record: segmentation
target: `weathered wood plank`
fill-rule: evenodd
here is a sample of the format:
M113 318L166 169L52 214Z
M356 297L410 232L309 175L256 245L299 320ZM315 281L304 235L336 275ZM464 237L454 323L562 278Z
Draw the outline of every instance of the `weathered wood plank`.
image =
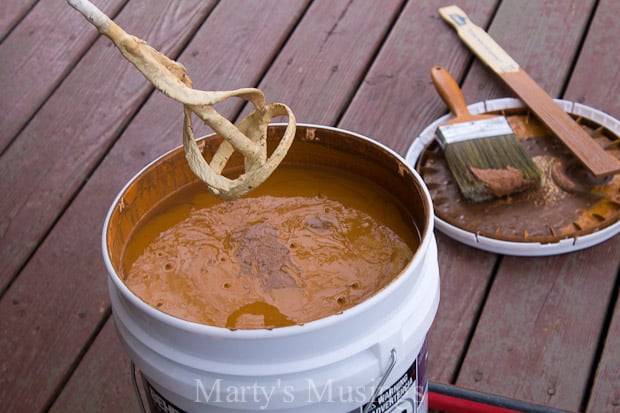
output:
M74 363L109 308L106 275L100 248L100 229L106 212L120 187L147 162L182 142L181 134L182 110L180 105L158 93L151 96L69 207L0 302L0 364L4 368L0 382L0 403L11 411L36 411L41 409ZM211 87L234 88L256 84L306 6L304 1L282 3L278 0L262 1L259 9L252 2L230 1L220 2L196 34L179 59L187 68L197 87L207 84ZM99 376L91 374L97 359L124 358L123 350L110 343L96 348L76 372L71 385L100 387L102 411L120 397L126 400L134 396L121 391L131 391L125 375L126 367L120 373L112 362L98 365L109 369L100 372ZM71 406L89 406L88 394L62 394L62 403ZM99 95L92 98L105 108L119 105L121 96L111 96L101 89ZM100 121L103 125L116 123L113 110L111 114ZM225 115L233 116L241 104L223 109ZM130 88L133 83L124 77L122 85ZM32 398L29 393L32 388L37 388L37 398ZM192 25L180 16L178 24ZM124 60L118 65L127 65L129 70L136 70ZM94 378L102 381L91 383L79 383ZM246 47L255 41L262 47ZM187 4L188 8L196 10L196 5ZM98 67L96 71L105 73L105 68ZM139 10L142 3L133 0ZM110 353L101 354L101 349Z
M105 325L95 341L82 361L76 373L66 385L63 391L50 410L57 413L72 412L139 412L139 406L137 398L132 387L130 360L120 342L112 318Z
M609 51L620 48L620 25L616 19L620 14L620 3L612 0L602 0L598 5L591 25L565 95L567 99L585 104L603 111L618 119L620 118L620 76L618 71L620 66L620 55ZM620 411L620 303L617 301L599 364L591 367L597 370L589 401L587 401L587 412L591 413ZM619 267L620 237L616 236L614 240L610 241L613 254L606 259L615 260ZM616 268L616 274L620 274L620 268Z
M489 30L490 34L545 91L553 97L559 97L568 79L573 60L577 57L580 40L586 29L593 6L594 0L567 2L563 0L552 0L541 2L534 0L503 0ZM463 86L463 93L469 103L494 98L515 96L495 75L475 57L474 62ZM461 42L455 35L455 41Z
M3 41L8 32L23 18L38 0L16 0L12 1L8 1L0 2L0 42Z
M108 308L105 274L100 256L98 223L119 187L147 161L179 143L180 116L176 105L157 93L149 99L58 222L0 302L0 388L0 405L13 409L41 410L104 317ZM458 384L562 407L575 405L583 391L575 383L588 375L593 354L581 354L581 347L595 348L602 315L616 273L620 243L619 236L603 245L566 256L530 259L504 257L465 364ZM401 153L427 124L446 111L429 82L428 69L434 64L441 63L462 79L469 56L454 34L436 15L436 8L445 3L408 2L377 58L338 125L374 137ZM323 3L314 2L293 36L307 36L303 41L292 39L261 83L269 99L290 103L302 122L333 124L347 106L352 89L368 65L363 53L348 51L333 73L336 81L327 76L336 65L327 55L344 53L337 36L349 47L356 46L353 21L343 22L353 10L342 7L337 15ZM438 234L443 303L430 335L431 378L448 382L454 376L496 257L464 246ZM256 83L275 54L278 47L252 45L273 29L281 36L288 28L265 27L259 34L249 28L232 31L230 40L210 36L205 24L181 57L197 87L207 89L240 87ZM55 404L52 411L107 411L117 406L122 410L135 399L128 380L127 360L108 321ZM565 96L619 115L617 57L608 51L619 39L613 17L619 13L613 1L602 0ZM618 378L619 317L616 309L588 408L592 412L617 410ZM509 29L504 44L518 61L555 96L560 93L569 73L548 73L539 66L545 56L536 56L536 40L529 38L513 50L509 38L519 39L519 30ZM529 20L532 3L520 3L526 10L506 12L510 2L505 0L493 25L499 41L504 26L526 24L534 38L551 48L556 44L548 39L554 36L568 52L580 26L567 31L554 26L555 33L539 34L537 24ZM475 64L464 85L469 101L508 95L500 83L492 80L482 66ZM258 27L291 24L291 10L302 13L299 2L284 11L270 2L267 11L284 14L274 20L256 12L242 14ZM490 1L460 4L482 26L494 9ZM587 15L590 3L572 2L569 22ZM572 55L553 49L554 67L569 68ZM554 16L565 2L548 2L537 6ZM120 98L103 93L89 98L117 106ZM114 139L126 121L97 119L101 125L112 124ZM210 51L213 43L234 52L221 60ZM306 20L313 13L332 16L330 22L311 23ZM474 370L474 379L466 379L477 360L485 363L482 376ZM228 22L212 29L216 34L226 30L230 23L221 16L211 22ZM240 103L224 105L226 114L233 115L240 109ZM221 2L213 13L227 9L233 18L231 2ZM47 179L52 191L64 190L59 180ZM63 133L51 111L48 116L56 134ZM327 26L344 29L323 33L308 29ZM380 29L359 44L373 43L382 33ZM303 71L297 76L286 70L283 61ZM294 42L310 51L308 56L299 56ZM329 52L317 47L316 39L326 39ZM601 75L593 61L603 61L606 71ZM37 388L39 400L12 400L32 398L31 388ZM599 79L607 79L612 86L601 89ZM63 206L50 193L44 199ZM43 159L47 153L41 150L32 160ZM595 38L604 39L606 46L596 45ZM577 371L578 380L564 378ZM237 53L238 44L245 44L246 50ZM99 129L83 123L95 135ZM34 146L24 145L23 156ZM28 212L35 216L41 204ZM534 20L545 20L544 12ZM491 372L490 386L485 382Z
M607 304L617 269L618 253L618 242L616 238L594 248L564 256L526 259L507 256L502 262L457 381L457 385L572 410L580 409ZM576 55L594 3L588 2L571 3L571 9L559 2L503 2L489 31L521 65L553 96L559 96L569 76L573 59ZM501 96L503 89L501 85L489 83L481 65L476 65L466 80L464 91L477 100Z
M478 312L483 302L485 294L491 280L491 272L497 258L494 254L483 252L461 244L438 232L437 237L439 256L438 255L441 280L441 300L437 315L428 337L429 355L429 379L437 382L452 383L467 349L468 338L476 326Z
M108 39L101 38L0 160L2 196L1 216L10 220L3 229L1 256L4 284L20 264L16 258L23 260L62 209L64 205L151 89L144 78L119 55ZM0 404L10 411L37 411L44 408L101 319L108 305L104 274L98 244L100 223L110 198L104 200L95 194L78 207L82 212L94 214L86 219L78 219L76 215L58 222L60 230L49 233L44 243L0 300L0 363L3 373L0 377ZM171 3L167 1L134 1L121 12L119 23L159 48L174 55L211 8L211 3L196 0ZM110 170L108 176L113 177L116 170ZM67 5L67 13L76 13Z
M296 40L286 45L259 86L270 100L283 102L291 106L299 122L333 125L339 115L343 112L372 58L374 51L378 49L383 38L389 29L389 24L399 10L401 0L391 0L382 2L364 1L314 1L294 35Z
M610 273L617 271L619 240L615 239L595 247L566 256L529 259L506 257L495 280L456 384L466 387L574 411L580 409L613 283Z
M127 64L108 39L102 37L83 58L8 149L0 158L0 191L3 195L0 201L0 214L2 221L0 228L0 261L4 263L0 268L0 292L6 287L86 177L153 88L132 65ZM194 0L177 4L163 1L153 2L132 1L119 18L119 24L139 37L148 38L153 46L174 56L210 8L212 3ZM64 13L73 15L86 20L65 3Z
M566 99L584 104L603 111L620 120L620 53L615 52L620 46L620 24L618 20L620 13L620 2L612 0L601 0L598 5L586 39L580 53L579 58L565 93Z
M97 37L97 31L80 15L69 7L65 1L51 0L40 0L0 46L0 89L3 93L0 102L0 154L74 66L76 62ZM116 14L122 5L123 0L102 0L95 3L104 11L112 16ZM7 7L13 1L3 1L1 7Z
M417 135L430 123L447 111L446 106L437 95L430 78L430 68L438 63L445 66L458 78L463 76L470 56L438 16L437 9L446 4L439 2L410 2L403 11L338 126L357 131L378 140L403 154ZM439 262L441 278L441 300L439 310L429 335L429 373L432 380L450 382L456 373L465 349L467 338L476 321L477 312L484 295L496 257L490 254L462 245L438 233ZM489 20L495 7L496 1L469 1L462 4L472 18L482 23Z
M339 126L369 134L403 155L416 136L420 134L426 126L448 110L437 94L430 79L430 70L432 66L439 64L449 69L455 78L461 78L465 72L470 56L440 18L437 11L444 3L437 1L432 2L410 2L403 11L360 87ZM496 1L487 0L483 2L467 2L462 5L472 16L483 23L491 17Z
M590 397L587 404L587 413L614 412L620 410L620 301L616 305L615 310L604 347L602 357L596 371L595 379Z

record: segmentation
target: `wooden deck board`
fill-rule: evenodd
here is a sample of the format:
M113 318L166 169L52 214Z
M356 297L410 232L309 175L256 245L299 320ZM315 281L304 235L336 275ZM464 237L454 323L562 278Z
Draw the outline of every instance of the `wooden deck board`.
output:
M2 235L3 285L7 282L58 215L69 198L130 117L150 89L145 79L109 45L109 40L101 38L21 135L0 160L0 169L4 178L0 184L4 195L1 206L2 217L10 217L10 226ZM0 343L0 361L3 371L0 381L0 400L7 400L3 407L20 411L34 411L44 408L105 313L108 300L99 248L99 230L105 207L112 198L101 197L102 190L87 198L85 204L72 204L72 211L97 214L83 219L70 214L58 223L59 230L51 232L0 301L0 329L3 339ZM123 10L118 21L129 29L128 21L133 21L135 33L152 35L153 44L167 51L176 51L210 7L202 1L188 2L172 6L162 1L145 13L145 2L133 2ZM65 115L72 107L77 110L69 116ZM67 134L78 139L67 140ZM78 13L69 8L67 13ZM97 81L98 88L91 87Z
M620 26L617 18L620 14L620 2L612 0L601 0L597 8L591 27L586 38L569 84L564 95L565 99L584 104L603 111L607 113L616 119L620 119L620 54L609 51L619 48Z
M620 77L619 73L620 57L617 53L609 53L609 45L619 45L620 29L617 18L620 14L620 2L609 0L602 0L598 5L591 28L588 33L565 95L566 99L588 105L605 112L616 118L620 118ZM587 405L587 412L591 413L620 411L620 301L617 301L606 339L600 361L596 371L595 379ZM611 245L611 254L609 259L616 262L616 277L620 277L620 241L617 236L612 240L608 241ZM620 280L616 278L616 301L618 296L618 284Z
M615 412L620 410L620 301L617 301L610 327L607 333L607 339L604 344L602 357L597 368L592 390L587 405L586 413ZM616 285L615 293L618 298L618 286Z
M617 249L612 241L594 249L561 258L522 259L506 258L500 268L458 379L457 384L567 409L578 410L583 402L581 396L587 382L601 327L599 323L604 315L609 297L605 292L614 284L616 265L598 269L596 281L584 280L583 274L592 274L592 266ZM581 10L567 9L564 2L542 2L518 9L500 8L490 31L499 43L552 95L558 96L567 81L575 50L588 23L592 5L583 2L576 5ZM471 81L468 76L464 91L480 100L492 97L503 87L487 83L485 88L480 87L482 81ZM526 43L517 35L523 28L517 22L551 30L529 30ZM549 70L545 57L559 63L554 65L555 70ZM476 70L489 70L479 66L469 75L477 79Z
M130 360L120 342L112 318L106 323L93 344L81 362L77 371L71 378L58 398L50 409L50 413L83 412L139 412L139 404L133 389L130 372Z
M0 7L10 12L0 18L0 33L10 33L0 44L0 86L9 91L12 75L23 94L13 117L0 117L0 246L0 406L13 411L138 411L130 381L128 360L114 329L100 247L100 227L107 209L121 186L145 164L181 142L181 107L157 92L115 50L108 39L102 38L64 0L19 0ZM447 111L430 82L429 68L439 63L462 81L468 102L511 95L508 90L476 60L436 12L442 1L391 0L387 2L331 0L261 1L260 6L248 1L178 2L134 0L92 0L119 14L120 24L186 65L196 88L210 90L257 86L264 90L267 100L289 103L300 122L334 125L373 137L403 155L413 140L428 124ZM583 408L589 413L619 411L620 398L620 302L618 298L620 237L580 252L541 258L502 257L470 248L437 233L441 279L441 304L429 337L430 379L576 411ZM613 0L583 1L462 0L458 2L474 22L486 28L548 92L620 116L620 55L611 52L620 46L620 3ZM47 63L16 52L22 43L52 59L51 72L34 82L27 81ZM226 117L238 118L250 110L238 99L217 106ZM40 28L35 23L45 10L55 17ZM61 21L67 25L46 38L45 29ZM210 131L197 125L197 135Z
M552 97L559 97L568 79L575 55L575 49L579 44L588 23L593 4L592 0L573 2L567 8L567 2L563 0L519 2L521 1L502 2L488 31L497 43ZM488 68L475 58L472 67L462 88L467 101L471 103L487 99L503 97L516 97Z
M413 140L426 126L445 113L447 109L436 93L430 78L430 67L439 64L448 67L457 78L464 75L469 55L455 39L454 34L438 17L436 2L408 3L401 15L338 126L356 131L378 140L404 155ZM430 379L450 383L456 373L465 349L464 345L475 322L479 305L483 297L495 260L495 255L472 249L439 234L437 238L441 279L441 301L436 320L429 334ZM490 18L495 7L495 1L469 1L462 4L471 17L483 22ZM429 102L422 106L413 102Z
M0 193L4 194L0 202L0 214L5 218L0 230L0 260L4 263L0 268L0 292L11 281L65 206L153 88L132 65L128 64L107 38L102 37L87 53L0 159ZM145 3L133 2L119 15L119 23L137 36L149 38L153 46L175 56L213 3L193 0L175 6L162 2L149 4L147 13ZM70 8L63 13L79 14Z
M31 8L38 0L17 0L13 1L8 1L0 2L0 42L3 41L6 36L15 26L28 12Z
M371 136L404 155L411 143L423 130L430 123L447 112L447 108L435 91L430 76L430 67L439 64L451 70L456 78L460 78L465 72L469 55L449 28L439 17L437 12L440 2L411 2L406 6L356 94L339 126ZM463 2L462 7L467 9L473 18L484 21L491 17L496 2L491 0Z
M617 242L613 240L600 246L564 257L522 259L509 257L504 259L491 291L457 381L457 385L577 411L583 403L582 394L587 384L601 326L609 300L607 292L613 285L618 264L603 258L617 251ZM552 96L558 96L568 79L574 52L588 23L591 5L584 2L575 5L576 9L565 9L561 2L531 2L529 7L518 8L506 7L500 8L490 31L500 44L512 41L506 49ZM483 82L480 71L489 70L478 65L469 73L464 90L479 100L498 96L503 87ZM514 22L524 22L524 26L531 25L539 30L524 30ZM549 70L549 59L555 62L553 70ZM592 318L583 319L583 313L589 313ZM568 30L560 31L566 25Z
M28 339L37 352L32 361L17 357L9 367L8 372L15 377L29 377L28 372L21 373L17 363L48 364L59 370L68 368L97 327L109 306L105 272L100 249L100 225L91 225L102 221L107 209L124 183L149 161L181 143L182 106L159 94L153 94L57 224L37 253L0 303L0 315L4 315L12 297L22 297L21 292L31 297L30 307L37 307L25 315L29 323L41 325L40 335L59 335L54 347L67 356L45 351L45 343ZM303 1L288 2L285 8L278 6L279 0L264 1L260 13L238 13L240 1L228 1L219 4L212 13L220 20L229 22L224 28L204 24L180 57L197 85L209 82L224 84L240 82L244 85L256 83L290 29L295 16L300 15L305 6ZM117 365L111 363L99 364L99 358L112 359L119 354L120 345L113 341L107 345L94 345L94 356L87 355L71 379L71 386L99 386L102 398L92 402L115 405L117 399L127 400L134 397L126 376L115 377ZM61 395L61 405L93 407L86 394L72 392ZM14 333L12 346L2 346L10 351L29 333L19 328L25 321L13 319L10 327ZM244 36L261 40L264 47L247 50L238 46L240 39L233 36L244 31ZM65 320L78 319L83 325L80 331L70 330L72 325L63 326L61 335L55 330L60 327L47 317ZM37 284L38 275L47 272L46 268L56 268L48 284L42 285ZM90 374L95 367L91 363L110 369L99 376ZM47 295L46 309L32 302L36 297ZM241 108L237 105L224 108L226 116L231 116ZM30 377L28 386L40 386L39 378ZM72 281L66 288L55 284ZM71 259L71 251L83 251ZM30 304L23 298L19 298L28 309ZM85 380L96 380L98 383L80 383ZM209 47L205 47L207 39L213 44ZM118 388L117 380L125 386ZM274 24L264 24L267 19ZM89 232L79 229L89 227ZM95 340L108 340L104 337Z
M314 1L290 41L287 43L259 86L270 100L283 102L292 107L298 122L333 125L338 117L344 110L349 100L386 33L390 28L389 24L399 10L401 0L392 0L380 2L366 1L356 2L340 1Z
M0 88L3 94L0 100L0 152L2 152L74 66L77 61L90 46L98 34L87 21L77 13L67 9L67 2L54 0L40 0L32 9L18 26L0 45ZM116 15L124 0L103 0L98 3L100 8L112 16ZM4 1L2 7L6 7L13 1Z
M620 247L619 239L586 250L571 254L570 258L556 256L527 259L506 257L494 282L456 384L461 386L570 410L577 411L581 408L582 398L590 373L600 333L614 283L618 263L605 258L616 255Z

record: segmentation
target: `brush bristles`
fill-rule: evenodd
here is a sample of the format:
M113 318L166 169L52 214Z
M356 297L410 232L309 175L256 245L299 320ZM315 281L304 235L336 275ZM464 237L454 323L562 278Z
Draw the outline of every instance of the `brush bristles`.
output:
M448 144L444 148L444 154L449 167L462 195L467 199L474 202L483 202L504 195L538 187L541 180L541 173L536 165L524 150L516 136L512 135L500 136L467 140ZM477 170L515 170L519 172L523 179L517 183L513 183L511 189L504 194L500 194L486 183L482 181L473 172Z

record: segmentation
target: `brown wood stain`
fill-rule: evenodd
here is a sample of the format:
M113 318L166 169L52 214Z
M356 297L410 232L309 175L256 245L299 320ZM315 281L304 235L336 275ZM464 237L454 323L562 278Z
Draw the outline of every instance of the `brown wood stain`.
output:
M127 286L138 296L152 306L177 317L195 322L234 329L270 328L305 323L341 312L365 300L387 285L409 262L419 242L417 235L391 195L376 184L356 176L323 168L281 167L265 183L247 197L224 202L210 196L199 182L178 191L155 207L138 225L127 244L123 257L123 277Z

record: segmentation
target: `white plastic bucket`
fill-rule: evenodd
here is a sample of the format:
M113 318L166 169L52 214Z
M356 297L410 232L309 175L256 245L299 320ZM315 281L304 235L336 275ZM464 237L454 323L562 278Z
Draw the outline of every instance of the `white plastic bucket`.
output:
M435 316L439 300L439 276L430 197L420 177L396 154L389 149L363 136L338 129L312 125L299 125L295 142L285 160L327 164L370 177L383 185L408 208L422 241L406 268L386 287L365 301L341 313L302 325L260 330L232 330L189 322L166 314L148 305L132 293L118 276L122 249L138 219L164 195L195 179L185 164L182 149L178 148L156 160L137 174L118 195L105 220L102 243L104 260L109 274L109 289L114 319L121 341L145 380L147 396L152 412L237 412L260 411L295 412L426 412L428 403L426 336ZM277 135L282 126L272 125L269 135Z

